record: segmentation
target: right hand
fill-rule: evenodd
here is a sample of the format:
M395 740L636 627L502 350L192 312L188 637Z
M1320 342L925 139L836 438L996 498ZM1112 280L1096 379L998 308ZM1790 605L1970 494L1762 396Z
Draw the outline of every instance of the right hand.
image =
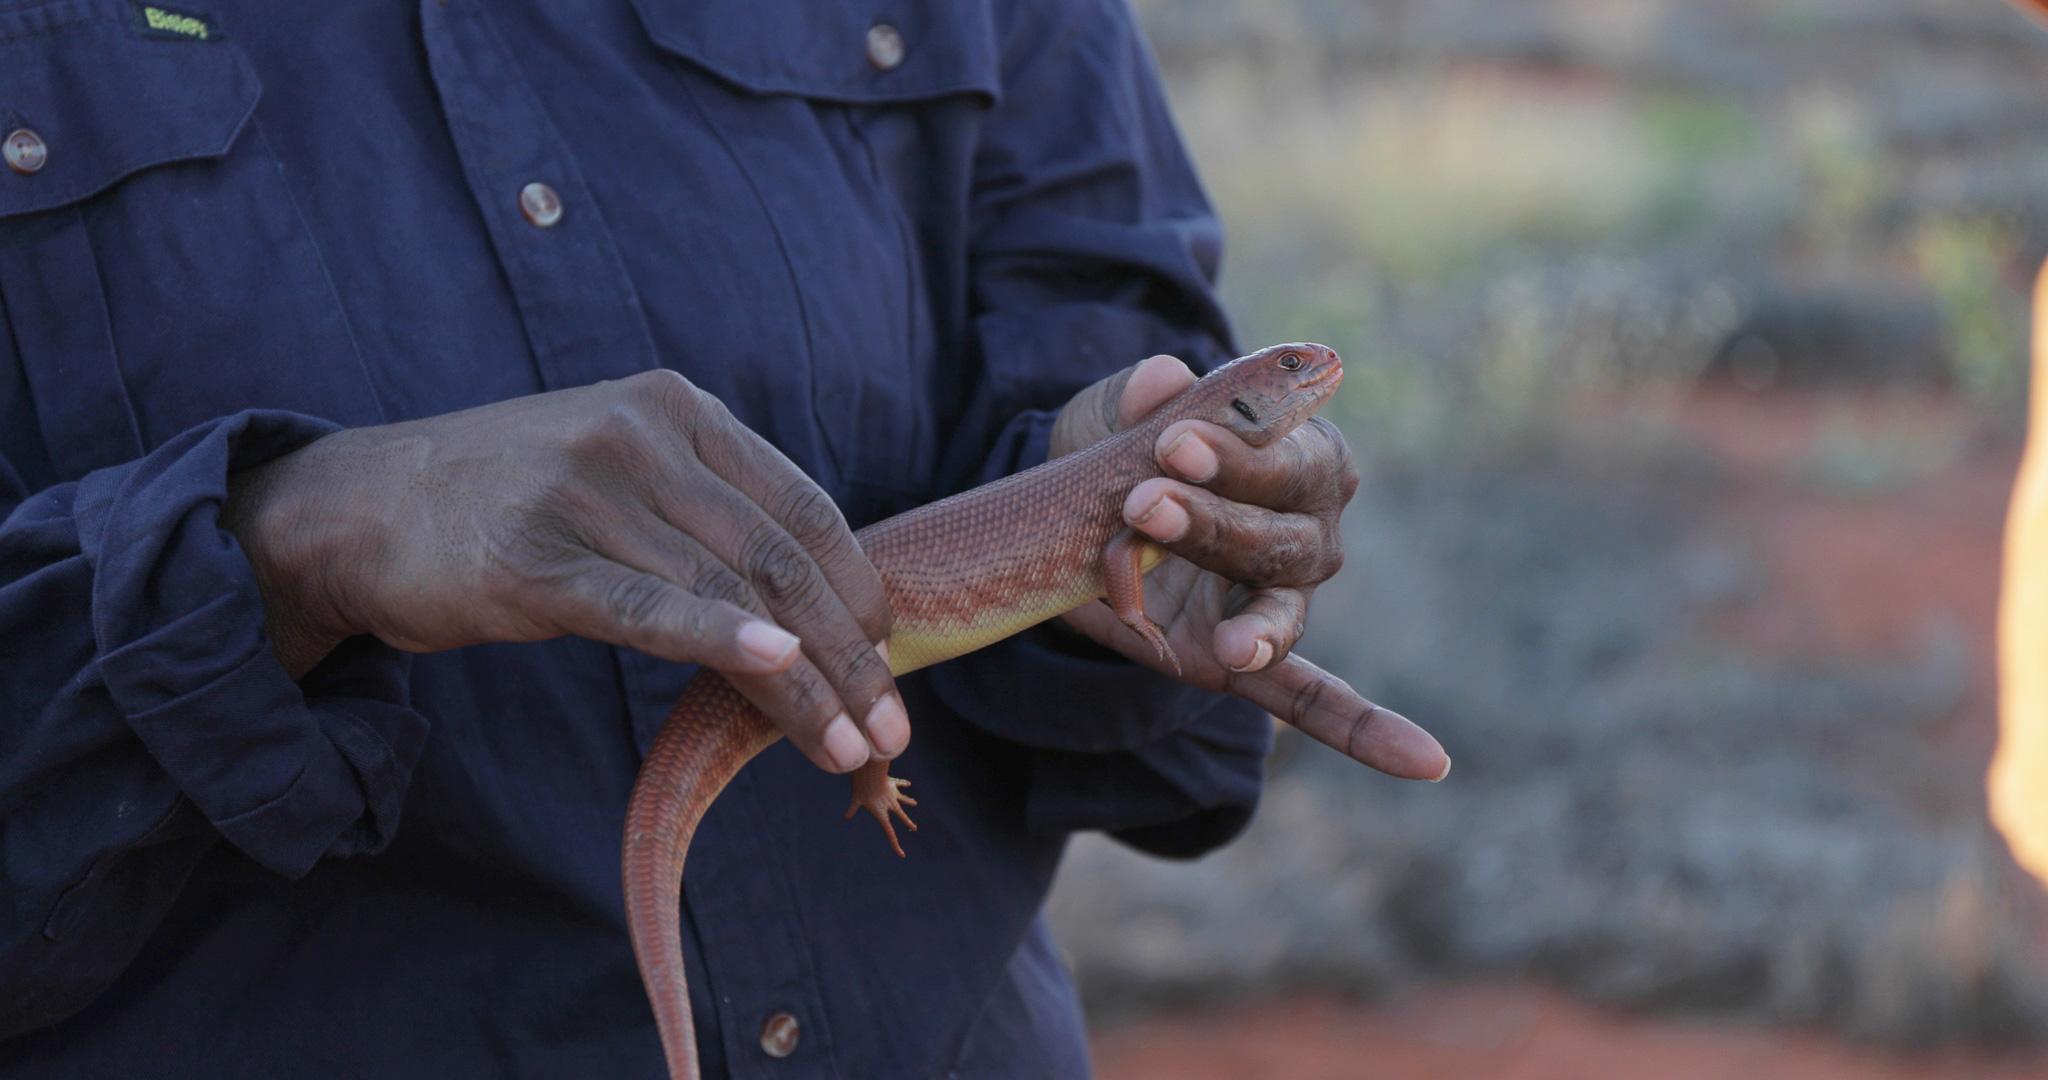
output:
M338 432L232 479L225 520L255 567L273 645L295 679L349 635L369 634L402 651L428 652L487 642L534 641L573 634L719 670L818 766L839 773L901 752L909 737L908 719L877 643L887 639L892 617L881 581L830 498L776 449L738 422L721 403L672 371L658 369L613 382L526 397L418 421Z

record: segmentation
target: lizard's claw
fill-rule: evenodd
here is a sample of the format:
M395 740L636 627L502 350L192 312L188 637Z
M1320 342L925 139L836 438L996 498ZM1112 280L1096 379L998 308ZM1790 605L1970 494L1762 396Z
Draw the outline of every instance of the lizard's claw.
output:
M909 831L916 832L918 827L904 808L917 805L917 800L904 794L902 790L910 785L909 781L888 776L886 762L877 762L858 770L853 777L853 789L851 802L844 816L849 821L863 808L881 824L892 849L898 857L906 857L891 819L892 813Z
M1162 663L1170 667L1176 678L1183 677L1183 669L1176 652L1172 647L1164 628L1141 612L1125 620L1126 624L1148 642L1154 649Z

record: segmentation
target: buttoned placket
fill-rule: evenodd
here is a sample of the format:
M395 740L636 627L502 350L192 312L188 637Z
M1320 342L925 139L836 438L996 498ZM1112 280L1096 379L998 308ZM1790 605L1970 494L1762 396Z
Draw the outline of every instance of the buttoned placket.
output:
M516 301L544 386L553 391L657 367L657 356L636 289L580 169L480 0L422 0L422 28L434 80L464 172ZM833 1044L787 866L759 843L778 804L744 771L729 787L694 840L685 881L685 948L702 950L702 960L715 975L712 991L721 1042L733 1077L836 1077ZM613 650L633 716L633 732L643 755L675 695L676 665L629 650Z
M514 296L545 387L554 390L620 377L657 366L654 346L636 290L575 159L478 0L422 0L422 26L432 74L464 172Z

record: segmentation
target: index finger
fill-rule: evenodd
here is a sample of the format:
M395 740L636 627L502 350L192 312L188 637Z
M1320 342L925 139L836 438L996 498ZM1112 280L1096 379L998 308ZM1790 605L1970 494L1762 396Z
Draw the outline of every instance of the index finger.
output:
M1267 710L1313 738L1377 770L1402 779L1441 781L1450 772L1451 760L1435 737L1402 715L1372 703L1340 679L1299 656L1291 654L1269 667L1256 672L1233 674L1225 683L1229 692Z
M871 643L886 641L894 618L881 577L859 546L839 509L816 483L769 442L731 416L719 403L678 432L689 439L694 456L763 511L804 548Z

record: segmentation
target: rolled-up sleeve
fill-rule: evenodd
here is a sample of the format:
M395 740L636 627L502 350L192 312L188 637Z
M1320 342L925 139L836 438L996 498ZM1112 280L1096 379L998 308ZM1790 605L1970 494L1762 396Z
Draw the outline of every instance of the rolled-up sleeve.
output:
M977 154L970 250L974 337L985 373L967 412L953 458L980 466L952 479L954 488L985 481L1043 462L1057 409L1087 384L1154 353L1172 353L1202 372L1233 355L1229 327L1214 294L1222 234L1173 126L1149 52L1122 0L1019 5L1005 36L1001 90ZM935 670L934 687L950 706L995 735L1035 749L1029 821L1042 830L1106 829L1141 847L1167 854L1195 854L1236 834L1255 804L1270 721L1247 704L1205 693L1144 669L1057 628L1039 628Z
M223 838L257 863L284 876L304 875L322 858L376 850L389 842L427 724L407 703L407 660L367 639L350 642L296 683L272 655L253 571L218 517L232 473L280 456L333 428L320 420L284 412L244 412L188 430L144 457L34 492L21 491L20 469L1 468L0 548L0 879L0 1036L51 1022L81 1006L128 963L201 857Z

